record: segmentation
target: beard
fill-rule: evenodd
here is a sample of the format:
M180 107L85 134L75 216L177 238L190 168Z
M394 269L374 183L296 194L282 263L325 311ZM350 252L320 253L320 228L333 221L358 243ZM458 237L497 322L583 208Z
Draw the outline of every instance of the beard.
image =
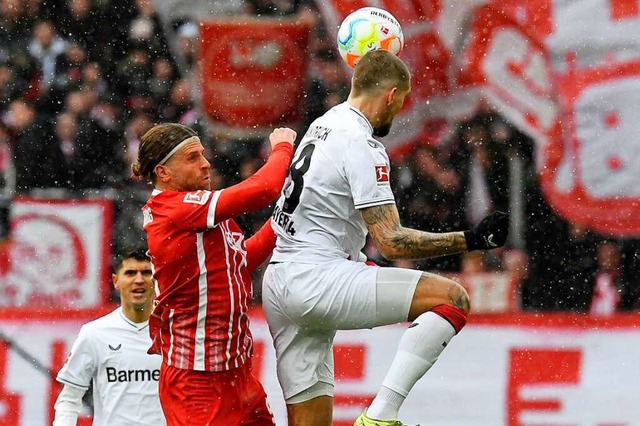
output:
M373 129L373 135L377 137L383 137L389 134L391 127L391 123L390 123L380 126L379 126Z

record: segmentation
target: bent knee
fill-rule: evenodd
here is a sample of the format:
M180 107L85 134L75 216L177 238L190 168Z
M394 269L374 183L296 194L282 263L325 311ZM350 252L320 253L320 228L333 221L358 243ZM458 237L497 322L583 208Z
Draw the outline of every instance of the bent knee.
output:
M456 307L464 311L465 314L469 314L470 310L470 300L469 295L467 291L463 286L456 282L452 281L452 287L453 287L450 291L451 298L448 304Z
M470 298L465 288L459 284L452 280L444 277L426 272L424 272L418 282L412 305L412 314L419 314L430 310L439 305L449 305L458 308L463 311L465 315L469 313L470 309Z

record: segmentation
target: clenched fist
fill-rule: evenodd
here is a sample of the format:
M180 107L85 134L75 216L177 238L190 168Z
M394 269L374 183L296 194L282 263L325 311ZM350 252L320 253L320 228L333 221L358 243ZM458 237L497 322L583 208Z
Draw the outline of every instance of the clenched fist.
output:
M468 251L493 249L501 246L505 244L507 238L509 226L509 214L497 211L488 215L474 228L464 232Z

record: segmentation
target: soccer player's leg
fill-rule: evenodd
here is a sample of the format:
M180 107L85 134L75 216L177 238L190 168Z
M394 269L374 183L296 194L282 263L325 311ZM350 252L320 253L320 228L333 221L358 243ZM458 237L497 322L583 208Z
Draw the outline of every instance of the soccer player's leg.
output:
M333 396L325 395L321 395L305 399L316 392L315 386L297 395L295 399L290 399L286 401L287 411L288 425L293 426L328 426L332 424L333 410ZM316 383L322 387L323 382Z
M227 392L223 394L221 382L231 383L232 372L226 372L216 373L175 368L162 364L159 383L159 395L161 404L168 426L177 426L189 424L210 424L211 419L222 411L226 411L228 405L239 407L238 400L229 402L230 396L235 398L235 392ZM237 424L239 416L235 413L231 412L233 419L227 418L227 424ZM228 400L222 401L222 394Z
M288 424L292 426L301 425L328 426L332 425L333 379L333 360L332 345L335 331L329 328L318 327L320 325L306 316L309 310L302 300L311 299L303 294L308 288L301 278L309 274L313 266L307 265L279 265L270 265L265 272L263 283L263 307L274 343L278 378L287 407Z
M243 402L243 415L238 426L272 426L276 424L270 407L268 403L266 393L262 385L259 380L249 368L244 378L245 384Z
M408 311L407 319L412 322L400 341L396 355L383 381L382 387L366 412L367 417L372 419L393 421L397 420L399 409L413 386L434 364L443 350L465 324L470 307L469 297L463 287L451 280L434 274L422 272L417 280ZM401 277L394 268L381 268L378 275L378 296L380 307L384 307L386 300L393 300L392 292L394 287L410 276Z
M319 330L315 331L289 324L285 327L279 327L280 332L274 334L274 344L276 351L277 374L283 393L287 408L288 425L293 426L330 426L332 422L333 389L334 389L332 343L335 332Z

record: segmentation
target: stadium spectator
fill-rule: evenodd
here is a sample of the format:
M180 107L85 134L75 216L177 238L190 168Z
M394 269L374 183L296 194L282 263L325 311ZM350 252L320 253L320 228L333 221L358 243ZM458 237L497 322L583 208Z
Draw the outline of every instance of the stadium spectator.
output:
M127 122L124 134L125 138L124 143L124 154L128 168L123 171L127 177L131 177L131 167L137 160L141 137L153 126L153 121L150 116L141 112L132 115Z
M59 32L68 38L78 43L87 54L88 59L94 61L102 61L103 65L108 65L109 55L105 54L110 48L115 38L115 34L112 26L119 21L110 20L91 0L66 0L63 7L57 10L58 20L55 20L59 26Z
M168 102L162 106L161 115L164 119L177 122L186 126L191 127L196 126L200 118L200 112L195 106L194 99L192 95L191 84L188 79L183 78L175 81L170 90Z
M275 238L269 221L252 237L246 241L234 218L244 213L264 208L275 198L282 188L291 157L296 133L289 129L275 129L270 136L272 152L265 166L245 181L220 191L211 191L210 164L204 156L205 149L194 130L176 123L156 125L142 137L137 161L133 166L134 174L151 182L155 188L143 210L145 231L159 291L150 329L154 344L150 352L164 354L160 377L160 400L169 425L204 424L239 425L244 424L273 425L273 418L262 386L252 373L252 340L248 325L247 309L251 301L251 286L250 273L265 260L272 250Z
M593 279L597 270L597 249L599 241L598 236L581 225L568 222L562 244L562 253L556 274L554 294L556 298L556 309L565 311L588 312L593 290Z
M149 87L150 92L155 104L159 106L163 105L168 101L170 92L177 78L177 74L172 62L166 57L159 57L154 61L153 66L152 76L150 80Z
M108 85L103 75L103 71L100 64L96 61L92 61L83 64L80 70L81 71L80 84L82 87L92 89L98 97L106 98L109 94L108 92L109 88Z
M181 68L184 76L191 76L197 63L197 52L198 28L195 23L188 21L181 24L176 31L176 41L177 61Z
M152 68L151 55L147 46L143 43L131 42L128 49L128 54L118 62L116 69L116 79L117 83L115 88L120 96L124 97L129 105L133 102L132 99L139 95L147 95L149 92L149 81L152 75Z
M135 11L132 17L129 25L128 38L130 42L146 45L150 53L152 61L159 57L169 58L169 52L168 45L163 26L152 1L150 0L135 0Z
M0 0L0 45L2 49L3 61L13 52L25 51L33 26L32 20L26 10L24 1L20 0Z
M71 189L75 187L75 167L77 163L74 160L74 156L78 155L78 151L76 147L77 127L77 120L74 114L67 112L59 113L55 120L53 137L50 144L48 144L46 156L48 158L49 174L52 178L51 182L51 186Z
M56 67L58 62L58 57L62 55L66 49L66 41L56 33L56 29L52 21L45 20L36 21L33 31L33 35L28 47L29 54L35 60L40 77L39 82L39 91L46 92L56 79L57 75Z
M45 148L48 142L50 132L48 123L37 115L35 107L30 103L22 99L18 99L9 103L8 113L5 117L5 124L12 130L14 139L12 144L13 160L16 172L16 192L20 194L28 194L32 189L51 187L53 183L44 168L31 166L35 164L46 164Z
M121 305L109 314L83 325L71 350L71 354L58 374L56 379L64 385L54 405L55 413L53 426L76 426L84 395L91 386L93 390L93 425L137 425L160 426L166 424L161 411L158 394L158 381L161 356L146 354L151 342L148 330L154 292L151 262L143 249L126 251L120 258L112 275L112 282L119 295Z
M0 108L4 109L12 101L22 96L26 89L28 82L19 78L10 63L5 62L0 64Z
M335 107L314 122L297 148L287 187L276 204L272 224L278 240L263 280L263 306L276 349L277 373L286 401L289 425L331 425L333 407L333 340L337 330L361 329L409 321L413 322L403 336L393 362L374 401L356 420L356 426L398 425L398 412L413 385L429 370L452 338L465 324L470 307L467 293L459 284L440 276L407 269L372 267L349 259L359 259L368 232L387 259L416 259L501 246L507 241L508 215L497 212L482 220L477 228L464 232L428 233L401 226L389 180L389 161L384 145L373 137L385 137L411 89L410 73L403 61L388 51L378 50L365 54L354 68L350 93L347 101Z
M88 189L103 189L113 187L115 183L120 181L122 165L118 160L122 157L116 153L120 146L120 134L103 127L100 122L91 117L91 112L98 102L95 92L87 87L82 89L71 91L65 98L65 109L76 116L77 124L77 131L74 143L75 148L74 152L75 176L73 189L80 191Z
M612 316L619 308L621 298L620 293L621 286L620 279L620 249L617 244L611 241L603 241L597 245L596 252L596 256L597 268L593 277L592 283L593 287L592 294L588 312L592 315L603 316Z
M464 203L464 196L463 178L458 171L449 165L439 147L431 144L418 144L414 149L407 163L407 167L403 170L408 176L400 177L403 181L401 186L397 189L396 198L399 202L401 217L404 223L415 229L424 229L433 232L445 232L466 227L467 223L463 216L464 209L456 208ZM456 271L460 269L460 255L453 255L419 261L419 269L430 270Z
M64 109L64 102L65 98L70 91L79 89L82 84L82 70L88 62L85 50L76 41L70 41L63 55L59 56L56 65L56 78L51 88L50 93L47 94L49 99L43 99L40 103L51 114L56 114L60 112Z

